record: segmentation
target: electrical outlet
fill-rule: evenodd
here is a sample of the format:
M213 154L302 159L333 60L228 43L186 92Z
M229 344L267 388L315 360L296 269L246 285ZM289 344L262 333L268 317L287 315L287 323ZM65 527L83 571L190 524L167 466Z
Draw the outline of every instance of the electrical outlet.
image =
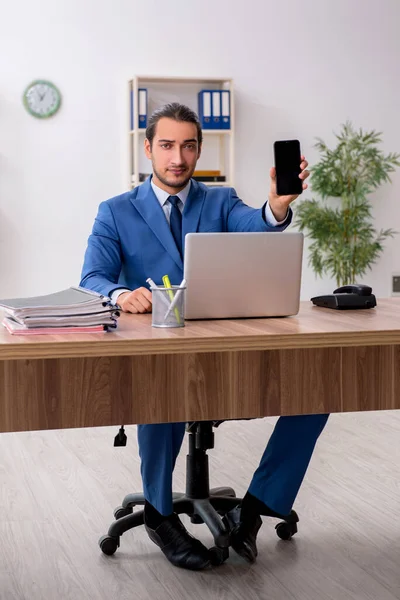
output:
M400 296L400 274L392 274L392 286L391 295L394 296Z

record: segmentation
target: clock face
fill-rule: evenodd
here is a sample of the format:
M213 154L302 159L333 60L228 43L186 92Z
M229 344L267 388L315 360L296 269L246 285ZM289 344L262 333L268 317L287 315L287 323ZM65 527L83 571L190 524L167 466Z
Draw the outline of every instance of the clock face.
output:
M23 96L24 105L30 114L38 118L46 118L55 114L59 109L61 102L61 94L53 83L43 80L36 80L29 85L26 89Z

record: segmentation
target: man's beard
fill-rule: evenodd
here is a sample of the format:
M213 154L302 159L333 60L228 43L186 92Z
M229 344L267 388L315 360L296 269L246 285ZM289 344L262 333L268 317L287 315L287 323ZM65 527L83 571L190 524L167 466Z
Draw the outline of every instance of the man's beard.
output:
M165 177L161 176L153 164L153 171L156 176L160 182L167 186L177 188L181 188L185 187L191 178L191 174L188 175L187 171L184 171L186 172L182 174L183 179L180 181L176 181L172 182L168 181Z

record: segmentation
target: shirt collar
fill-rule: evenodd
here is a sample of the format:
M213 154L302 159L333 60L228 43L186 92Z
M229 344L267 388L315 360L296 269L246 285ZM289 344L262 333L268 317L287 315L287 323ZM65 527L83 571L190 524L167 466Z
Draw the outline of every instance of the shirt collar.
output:
M151 179L151 184L153 191L157 198L161 206L162 207L171 195L154 184L153 179ZM184 206L189 193L191 184L191 180L189 180L188 184L179 192L173 195L177 195Z

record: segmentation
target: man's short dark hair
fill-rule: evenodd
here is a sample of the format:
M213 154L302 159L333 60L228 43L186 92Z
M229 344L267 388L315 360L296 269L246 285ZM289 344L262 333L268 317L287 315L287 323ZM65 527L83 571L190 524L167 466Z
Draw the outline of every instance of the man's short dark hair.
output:
M148 124L146 130L146 137L149 141L151 147L158 122L161 118L169 118L181 122L189 122L196 125L197 131L198 144L200 145L203 139L201 126L197 114L187 106L174 102L176 103L169 103L154 111L148 120Z

